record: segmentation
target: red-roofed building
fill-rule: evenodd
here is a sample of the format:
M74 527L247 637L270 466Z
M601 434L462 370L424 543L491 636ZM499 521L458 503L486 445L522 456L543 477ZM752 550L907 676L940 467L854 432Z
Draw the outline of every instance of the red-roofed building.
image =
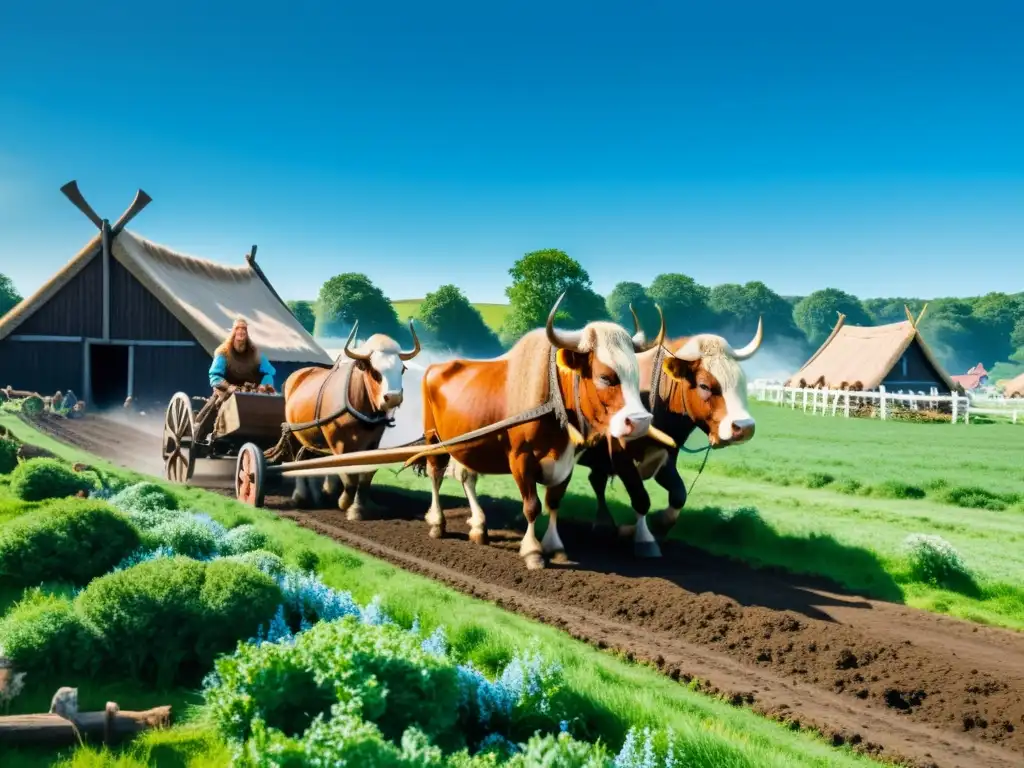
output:
M971 391L988 385L988 372L980 362L975 366L971 367L965 375L954 375L951 378L966 391Z

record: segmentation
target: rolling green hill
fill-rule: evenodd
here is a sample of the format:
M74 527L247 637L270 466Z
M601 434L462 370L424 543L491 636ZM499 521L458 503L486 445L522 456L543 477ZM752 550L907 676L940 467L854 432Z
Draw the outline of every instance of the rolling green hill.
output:
M473 305L481 314L485 323L496 333L500 331L501 325L509 311L509 305L505 304L483 303L474 303ZM391 301L403 323L411 316L415 316L423 299L404 299Z

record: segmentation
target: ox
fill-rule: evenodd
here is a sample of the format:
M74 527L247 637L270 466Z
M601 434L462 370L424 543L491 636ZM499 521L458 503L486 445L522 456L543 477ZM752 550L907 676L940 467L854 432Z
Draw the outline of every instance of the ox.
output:
M654 416L654 426L668 434L678 446L682 446L696 427L704 431L713 450L748 442L755 433L755 420L748 411L746 378L738 362L748 359L760 348L763 338L763 327L760 318L754 339L744 347L734 350L722 336L704 334L667 341L661 350L653 349L638 355L643 396ZM609 476L617 474L629 496L636 516L634 551L638 556L660 557L660 550L648 527L646 516L652 503L643 483L652 477L668 494L668 506L653 523L659 533L666 533L675 523L686 500L686 487L677 469L679 447L671 448L646 438L627 444L611 455L598 451L588 451L579 461L579 465L591 467L590 482L597 499L598 508L595 528L608 530L614 525L604 497Z
M372 334L359 349L350 348L359 324L354 325L343 350L349 360L344 362L339 357L333 368L306 367L290 375L284 385L285 415L294 439L301 447L299 453L340 454L377 448L388 425L393 424L392 414L403 402L402 376L406 370L405 364L422 350L411 320L409 325L415 348L404 352L393 339L383 334ZM363 514L376 508L367 495L375 472L348 474L342 472L324 477L323 491L332 501L336 494L338 508L347 512L348 520L360 520ZM312 478L297 477L293 499L298 506L305 507L316 502L317 492Z
M426 473L432 480L432 503L425 517L432 538L444 535L445 523L439 491L450 457L465 469L463 485L472 513L470 539L476 543L486 543L486 518L475 493L476 474L512 474L521 493L527 526L519 551L529 569L544 568L544 556L564 560L564 547L557 533L557 514L577 459L584 448L569 436L572 421L596 435L630 442L648 433L652 418L640 399L640 381L636 353L645 349L642 331L632 337L616 323L594 322L575 332L555 331L553 321L563 294L550 312L545 328L529 332L505 356L492 360L455 360L427 367L422 383L426 443L443 442L502 421L538 404L533 395L544 391L553 403L557 397L569 421L565 428L551 412L534 420L492 432L467 444L456 444L443 453L436 448L414 462L424 462ZM542 543L536 538L535 523L541 510L536 484L546 485L544 506L550 522ZM550 366L552 348L556 350L554 371ZM537 381L546 381L546 387L537 389ZM663 326L655 345L665 336Z

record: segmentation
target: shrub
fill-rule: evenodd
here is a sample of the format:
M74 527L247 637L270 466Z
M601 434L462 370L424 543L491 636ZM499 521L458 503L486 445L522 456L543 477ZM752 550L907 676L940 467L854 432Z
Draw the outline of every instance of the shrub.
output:
M97 661L95 631L80 617L69 599L50 595L34 590L9 610L0 621L0 645L17 670L34 675L48 675L73 672L90 674L96 671Z
M834 482L834 476L827 473L814 472L807 476L805 484L808 488L815 489L822 488Z
M223 543L224 554L241 554L265 548L268 543L268 536L251 524L242 524L228 531L224 538Z
M45 404L41 397L37 395L32 395L21 401L20 408L21 412L30 417L35 417L42 413L45 408Z
M293 558L296 566L300 571L307 572L315 572L319 563L319 556L312 549L306 548L301 548L294 553Z
M1005 510L1008 506L1007 501L1003 497L984 488L973 486L958 486L947 490L941 494L941 500L949 504L967 508L987 509L997 511ZM1016 499L1011 497L1011 501Z
M872 488L871 495L883 498L894 499L920 499L924 498L926 494L924 490L918 487L899 481L891 480L887 480Z
M0 475L5 475L10 473L18 466L18 454L19 444L14 440L4 437L0 439Z
M25 501L37 501L45 499L73 496L82 491L89 491L93 487L88 480L57 459L47 458L34 458L20 464L11 474L11 491Z
M77 598L76 605L84 619L94 625L102 639L102 651L108 660L125 663L136 679L164 686L187 679L202 661L217 652L229 651L239 639L250 637L261 623L269 620L280 595L278 588L267 576L242 563L226 562L210 565L184 557L161 557L107 575L93 581Z
M107 572L140 545L138 532L124 516L104 502L92 500L64 499L27 513L7 523L0 531L0 579L22 585L37 584L45 580L64 580L83 585L94 577Z
M181 514L163 522L146 532L145 539L150 546L166 546L179 554L198 559L210 558L218 552L218 542L214 532L210 527L193 515Z
M971 573L959 552L947 541L940 536L924 534L911 534L905 540L903 546L907 556L910 573L918 581L959 591L972 587L974 583Z
M321 623L298 635L292 643L266 643L242 646L233 656L218 658L205 695L213 719L225 736L242 740L254 735L254 724L258 721L289 736L299 736L317 715L325 715L332 703L358 705L359 716L376 724L385 738L396 742L409 727L416 726L438 743L462 740L458 727L460 692L457 671L449 660L424 651L418 638L394 625L361 624L355 616L349 616L337 621Z
M135 484L123 489L109 500L115 506L129 514L158 512L179 509L176 497L170 492L155 483L145 482Z
M258 549L256 550L237 555L232 556L228 559L250 565L267 574L273 577L278 577L283 576L285 569L285 564L280 556L267 550Z

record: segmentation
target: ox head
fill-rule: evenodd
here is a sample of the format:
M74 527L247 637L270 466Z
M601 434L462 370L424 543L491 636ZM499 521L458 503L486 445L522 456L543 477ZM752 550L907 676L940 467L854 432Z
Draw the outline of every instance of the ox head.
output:
M405 362L415 357L422 349L411 319L409 325L415 347L410 351L403 351L391 337L383 334L375 334L370 337L357 350L350 347L357 331L358 321L353 327L344 347L344 352L363 373L366 389L372 405L380 411L390 411L400 406L404 398L402 377L406 369Z
M745 442L753 436L756 422L747 409L747 381L739 362L749 358L760 348L763 338L763 326L760 318L753 341L742 348L734 350L723 337L711 334L701 334L682 341L665 359L663 367L667 375L682 384L683 411L708 435L709 443L716 449Z
M554 330L553 323L559 305L564 297L564 292L550 312L546 325L547 339L558 349L557 361L560 368L573 371L580 376L581 404L587 411L586 415L595 431L606 435L610 439L631 440L646 435L651 427L652 416L645 407L640 397L637 353L661 343L665 332L664 317L657 340L649 346L645 344L644 335L637 322L636 334L632 338L622 326L609 322L593 322L576 331Z

